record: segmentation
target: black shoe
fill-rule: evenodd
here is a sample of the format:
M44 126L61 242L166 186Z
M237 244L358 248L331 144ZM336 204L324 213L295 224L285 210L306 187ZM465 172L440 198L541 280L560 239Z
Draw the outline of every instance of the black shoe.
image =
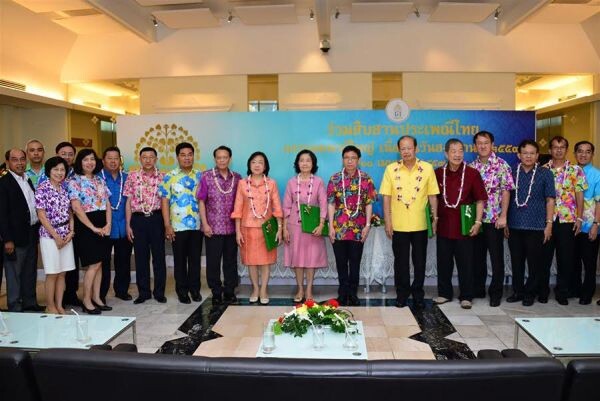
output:
M561 305L565 306L569 304L568 299L564 298L556 298L556 301Z
M165 303L167 302L167 298L164 296L156 296L154 297L157 302L161 303Z
M46 307L38 304L36 302L36 304L29 306L23 308L23 311L40 312L44 312L46 309Z
M523 296L515 294L513 294L507 298L505 302L512 303L518 302L523 300Z
M413 297L413 306L416 308L421 309L425 307L425 304L423 299L416 299L416 301Z
M337 301L340 307L341 306L348 306L349 304L349 300L348 296L338 296Z
M600 299L596 301L596 304L600 306Z
M144 297L140 296L134 300L134 304L141 304L145 302L147 300L151 298L147 297Z
M238 304L239 302L235 294L225 294L223 299L225 303L232 304Z
M499 307L501 303L501 300L499 299L490 299L489 305L491 306L489 307Z
M195 302L200 302L202 299L202 295L198 292L194 291L196 292L191 292L191 299Z
M124 301L129 301L133 299L131 295L127 293L123 294L115 294L115 297L120 299Z
M582 305L589 305L591 303L591 299L584 298L580 298L582 299L579 299L579 304Z
M95 307L101 311L111 311L113 308L105 304L104 305L100 305L93 301L92 302L92 303Z
M348 298L348 305L351 306L360 306L360 299L355 295L350 295Z
M397 298L395 302L395 306L399 308L403 308L407 306L407 300L403 298Z
M88 314L95 315L101 314L101 310L97 308L92 309L88 309L84 306L86 305L82 305L82 311Z
M221 305L223 304L223 300L221 294L213 294L212 297L212 304L215 305Z
M534 299L532 298L526 298L522 300L522 305L528 307L533 305L534 303Z
M186 294L182 295L178 295L178 299L180 303L186 304L190 304L191 302L190 297Z
M539 296L538 298L538 302L544 304L548 303L548 297L546 296Z

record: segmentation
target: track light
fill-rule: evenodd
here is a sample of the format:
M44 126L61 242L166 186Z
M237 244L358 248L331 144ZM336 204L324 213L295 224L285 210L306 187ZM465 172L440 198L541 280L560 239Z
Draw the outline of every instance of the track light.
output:
M232 13L230 12L232 11L229 11L227 19L227 23L232 23L233 17Z
M313 21L315 16L313 9L310 9L309 17L311 21Z
M494 19L497 20L499 19L500 13L500 7L499 7L495 10L494 15Z
M153 17L152 20L154 27L158 27L158 20L157 22L156 18Z
M339 9L336 8L334 16L335 19L338 19L340 15Z
M418 18L420 18L420 13L417 7L415 7L414 11L414 15Z

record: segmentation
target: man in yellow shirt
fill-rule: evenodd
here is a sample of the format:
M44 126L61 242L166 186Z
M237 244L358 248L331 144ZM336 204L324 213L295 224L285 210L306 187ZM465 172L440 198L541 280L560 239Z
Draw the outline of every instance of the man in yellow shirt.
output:
M427 230L426 211L427 201L431 204L432 228L435 234L437 219L437 196L440 192L432 165L416 158L417 142L416 138L409 136L403 136L398 141L398 148L402 159L386 167L379 192L383 197L383 205L386 235L391 239L395 259L394 264L395 283L397 296L396 301L396 307L406 307L408 297L412 294L414 307L423 307L424 292L423 287L424 282L428 239ZM410 271L409 256L412 245L412 260L414 268L414 277L412 286L410 282Z

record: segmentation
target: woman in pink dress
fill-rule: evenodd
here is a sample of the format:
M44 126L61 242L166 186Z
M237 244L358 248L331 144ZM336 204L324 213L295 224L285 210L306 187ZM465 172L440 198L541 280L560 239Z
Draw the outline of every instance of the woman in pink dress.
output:
M318 169L316 156L312 151L304 149L297 154L294 165L297 175L290 179L287 184L283 202L284 223L283 228L285 266L294 268L298 287L294 302L300 302L304 300L313 298L312 290L315 268L320 268L328 265L325 241L321 234L324 226L327 213L327 199L325 186L321 178L314 175ZM320 216L319 225L310 233L302 232L300 216L300 205L305 205L320 207ZM306 275L306 291L304 291L304 279Z

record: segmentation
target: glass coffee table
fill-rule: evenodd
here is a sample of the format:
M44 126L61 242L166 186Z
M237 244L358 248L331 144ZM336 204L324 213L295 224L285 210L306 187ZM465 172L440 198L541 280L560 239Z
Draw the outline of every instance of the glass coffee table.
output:
M515 318L514 348L518 348L519 336L519 331L523 331L549 354L556 358L587 357L593 357L600 356L600 317L537 317L535 318Z
M104 316L86 316L64 315L25 313L16 313L6 312L2 314L6 326L5 328L0 320L0 347L6 347L19 348L32 351L49 348L72 348L87 349L94 345L107 344L131 328L133 343L136 344L136 317Z

